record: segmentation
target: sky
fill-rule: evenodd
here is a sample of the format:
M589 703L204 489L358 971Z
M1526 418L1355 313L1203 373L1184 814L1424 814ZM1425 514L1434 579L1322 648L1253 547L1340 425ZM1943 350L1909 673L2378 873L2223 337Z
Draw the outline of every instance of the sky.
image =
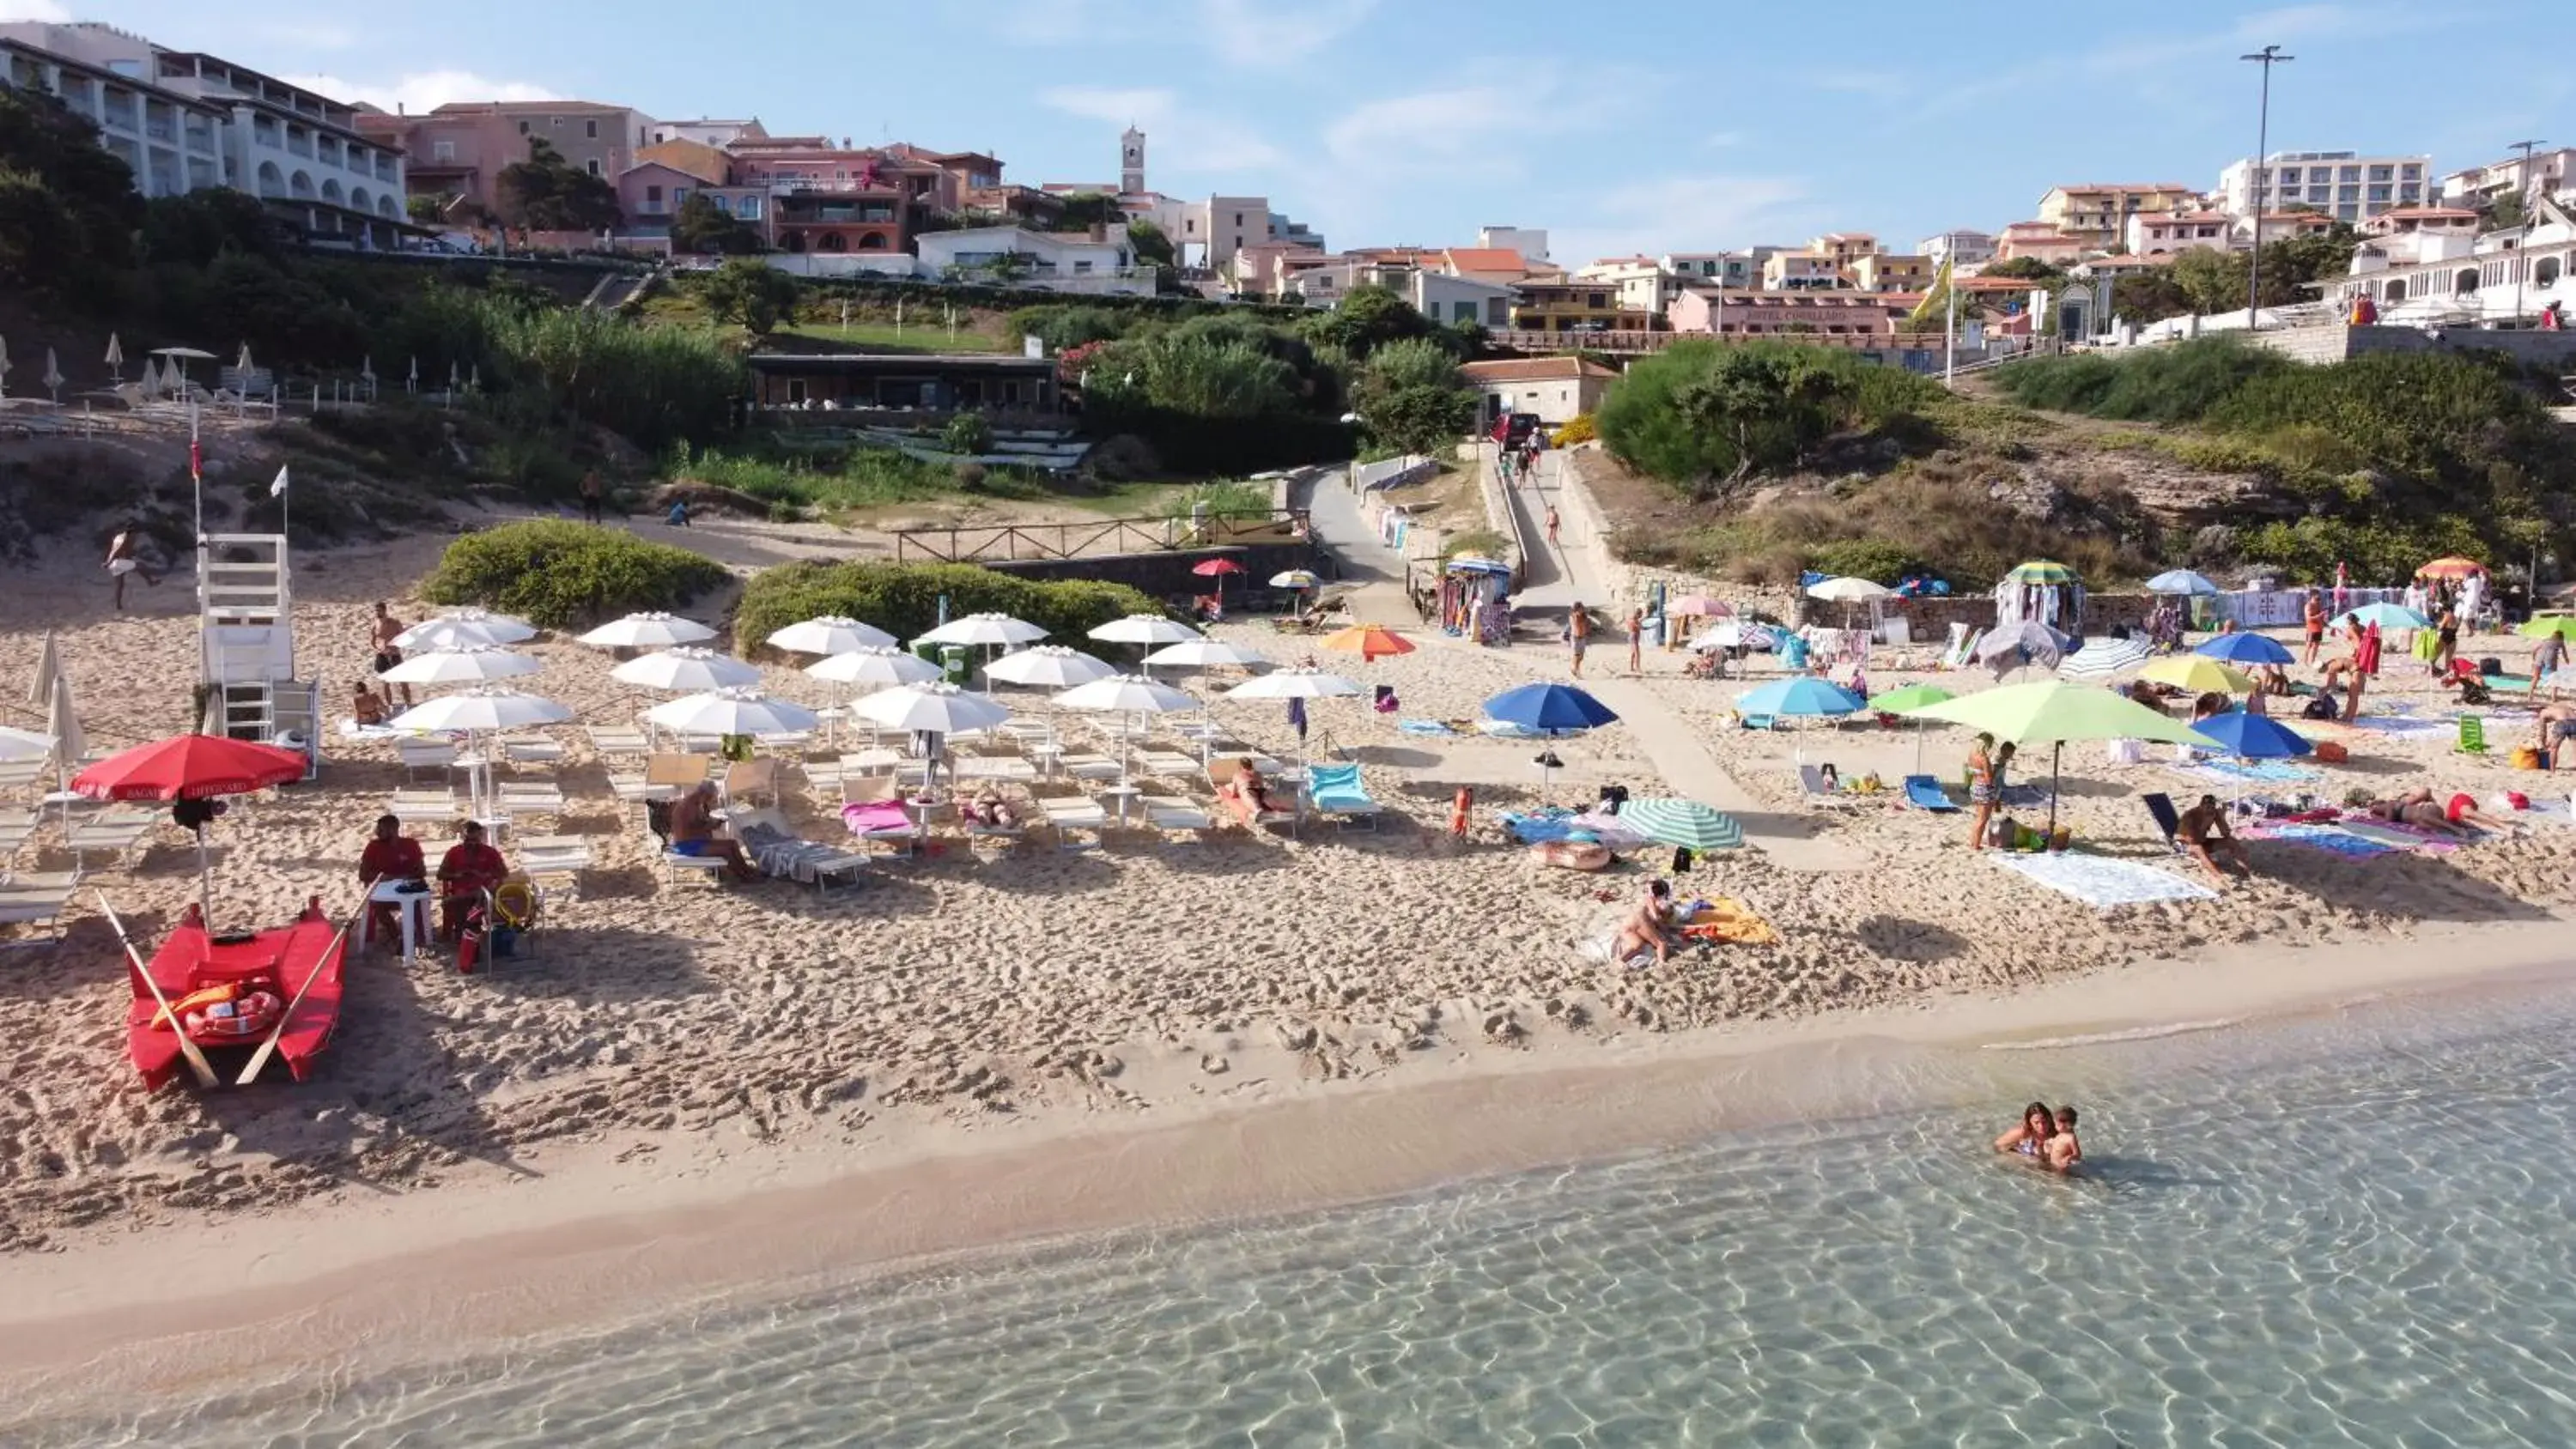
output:
M2000 229L2057 183L2178 181L2213 189L2221 167L2255 149L2258 75L2238 55L2274 43L2298 58L2273 76L2271 147L2433 155L2437 173L2495 159L2525 136L2576 145L2576 68L2513 39L2570 35L2563 0L2457 0L2248 6L2181 0L2150 6L1997 12L1888 0L1844 0L1804 21L1782 7L1660 0L1593 6L1514 0L931 0L907 6L779 0L747 10L682 0L445 0L437 5L268 0L254 7L175 0L0 0L0 17L99 20L352 99L420 109L455 100L574 98L630 105L660 119L757 116L774 134L815 134L999 155L1009 182L1115 182L1119 131L1132 121L1148 132L1148 185L1174 196L1260 195L1337 246L1472 244L1480 224L1545 227L1555 260L1800 242L1824 230L1871 231L1897 251L1949 228Z

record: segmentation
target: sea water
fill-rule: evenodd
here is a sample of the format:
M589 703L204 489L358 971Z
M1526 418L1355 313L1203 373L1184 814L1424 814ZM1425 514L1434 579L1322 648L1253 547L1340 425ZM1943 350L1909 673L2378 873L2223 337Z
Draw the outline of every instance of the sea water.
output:
M1163 1445L1595 1445L2576 1446L2576 1071L2567 1063L2576 992L2535 986L2512 994L2383 1001L2294 1021L2070 1046L1964 1048L1899 1076L1985 1094L1932 1109L1797 1123L1621 1161L1459 1183L1399 1200L1279 1219L1021 1250L507 1352L387 1377L313 1376L221 1400L0 1434L32 1444L1132 1446ZM2088 1174L2060 1182L1988 1147L2031 1095L2081 1105Z

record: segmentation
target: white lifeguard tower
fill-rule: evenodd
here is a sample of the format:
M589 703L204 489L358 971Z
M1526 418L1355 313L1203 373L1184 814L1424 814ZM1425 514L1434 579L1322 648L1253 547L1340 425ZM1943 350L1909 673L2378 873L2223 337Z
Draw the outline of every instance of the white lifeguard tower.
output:
M300 749L308 757L307 779L318 765L320 733L318 682L297 678L292 616L292 595L287 540L283 534L218 534L205 536L201 545L198 588L201 617L201 680L205 687L208 732Z

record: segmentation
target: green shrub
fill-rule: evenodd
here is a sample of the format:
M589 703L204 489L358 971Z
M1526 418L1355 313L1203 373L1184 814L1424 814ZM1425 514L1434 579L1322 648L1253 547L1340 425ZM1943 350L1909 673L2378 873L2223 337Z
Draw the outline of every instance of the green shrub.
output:
M767 569L749 582L735 613L736 648L749 658L776 629L819 614L843 615L872 623L905 640L936 626L941 598L946 597L950 618L978 612L1002 612L1046 628L1054 639L1079 642L1092 628L1131 613L1161 613L1158 603L1133 587L1089 580L1037 581L969 564L902 565L875 563L831 564L804 562Z
M1727 344L1692 338L1635 363L1609 390L1595 417L1607 451L1630 467L1699 494L1709 481L1743 472L1783 472L1797 467L1830 435L1874 430L1908 443L1932 441L1939 433L1929 414L1942 398L1936 385L1901 369L1867 361L1842 350L1781 343Z
M1816 546L1806 559L1808 567L1831 576L1860 578L1893 587L1915 560L1905 545L1885 539L1867 538L1833 542Z
M1167 519L1189 519L1203 506L1210 515L1268 515L1272 506L1272 493L1266 484L1224 480L1169 492L1161 499L1157 516Z
M678 608L727 579L726 570L711 560L681 548L644 541L620 530L554 520L540 520L503 525L461 538L447 548L438 566L422 585L422 597L442 605L474 604L494 608L554 629L577 626L635 611Z
M1444 538L1441 554L1443 560L1461 555L1504 560L1511 556L1511 542L1502 534L1490 529L1465 529Z
M2205 338L2114 358L2096 353L2025 359L1997 370L1996 385L2013 401L2027 407L2123 420L2171 423L2200 421L2254 379L2296 370L2300 366L2280 355L2227 338Z
M946 451L957 454L978 455L989 453L994 445L994 432L989 422L980 413L962 412L951 418L942 431L941 444Z

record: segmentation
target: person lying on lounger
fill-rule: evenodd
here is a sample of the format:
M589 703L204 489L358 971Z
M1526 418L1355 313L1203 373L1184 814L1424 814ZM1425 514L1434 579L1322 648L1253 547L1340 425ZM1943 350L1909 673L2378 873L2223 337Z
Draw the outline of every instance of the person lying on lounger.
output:
M734 880L745 882L758 880L761 874L746 858L739 843L719 835L714 814L719 792L714 781L703 781L674 803L671 815L670 851L681 856L723 859L726 871Z
M981 786L973 797L961 805L961 812L971 824L989 829L1009 829L1021 824L1018 814L1005 799L996 785L988 782Z
M2180 816L2177 840L2193 858L2213 875L2223 879L2226 872L2220 863L2221 856L2233 859L2238 875L2251 879L2250 859L2242 843L2234 837L2224 811L2213 794L2204 794L2197 804Z
M1252 828L1262 815L1270 813L1273 808L1268 791L1252 760L1247 757L1239 760L1234 777L1218 789L1217 798L1245 828Z

